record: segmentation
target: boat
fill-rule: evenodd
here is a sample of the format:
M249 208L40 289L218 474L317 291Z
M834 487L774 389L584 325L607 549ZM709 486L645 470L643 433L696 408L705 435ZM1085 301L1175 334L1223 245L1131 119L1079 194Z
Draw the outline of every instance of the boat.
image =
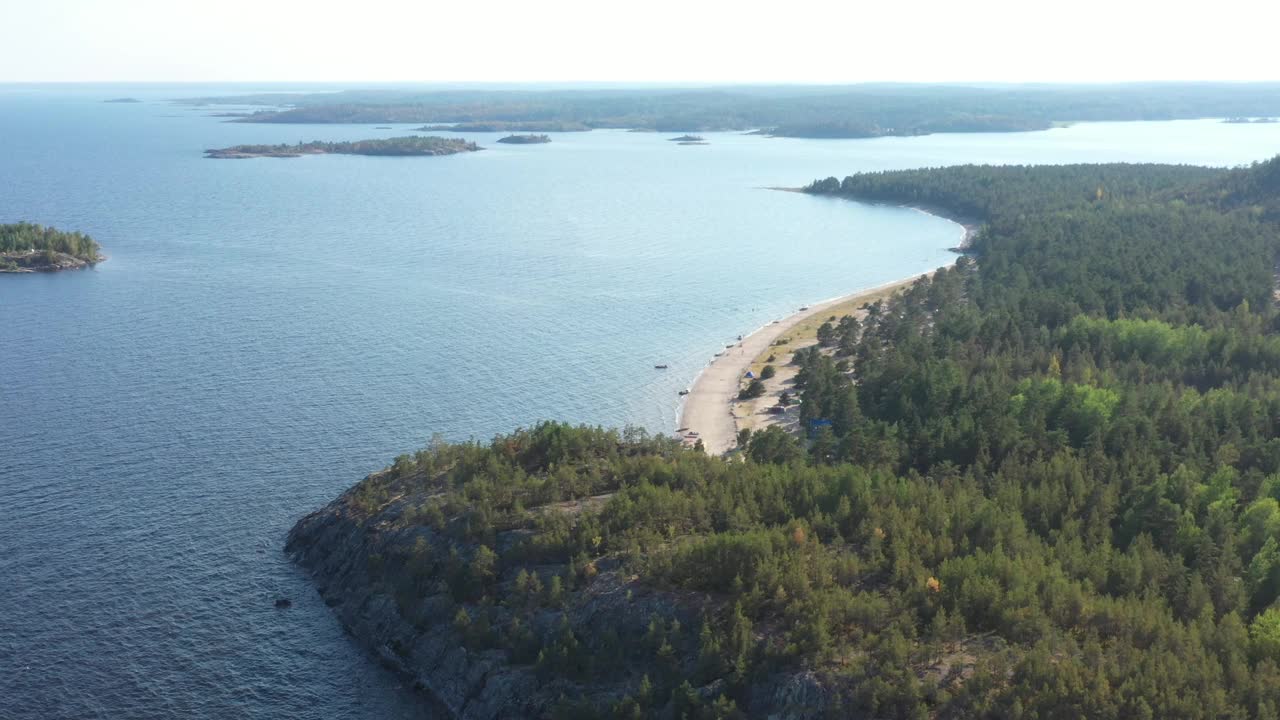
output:
M798 309L801 311L805 311L809 310L809 307L807 306L803 306Z
M683 389L678 392L678 395L683 396L684 396L690 393L690 390L686 389Z
M664 370L669 368L670 367L666 364L658 364L653 367L656 369Z

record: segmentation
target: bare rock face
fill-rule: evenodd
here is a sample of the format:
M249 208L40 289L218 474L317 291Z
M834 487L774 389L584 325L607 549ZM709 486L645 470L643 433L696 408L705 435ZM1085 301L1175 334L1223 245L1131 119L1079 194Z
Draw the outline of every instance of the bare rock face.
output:
M794 674L777 686L769 703L777 710L767 715L772 720L817 720L825 716L830 700L828 691L816 674L810 671Z

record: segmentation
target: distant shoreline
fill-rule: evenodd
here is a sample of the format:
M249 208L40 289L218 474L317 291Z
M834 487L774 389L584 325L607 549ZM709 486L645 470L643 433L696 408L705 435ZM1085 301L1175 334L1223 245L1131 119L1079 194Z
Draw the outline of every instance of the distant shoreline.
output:
M954 264L955 260L933 269L809 305L788 316L772 322L752 332L711 360L695 378L680 410L678 428L684 431L679 434L691 443L700 440L708 454L721 455L736 447L740 421L735 411L742 382L750 367L772 347L775 341L804 321L838 306L893 293L923 276ZM908 205L897 205L949 221L961 226L964 232L961 243L950 250L962 252L968 247L979 226L970 219L950 216L939 209ZM768 188L799 193L799 188ZM775 386L770 392L775 399L779 392ZM785 364L780 358L777 365Z
M406 136L371 140L332 142L313 141L308 143L267 145L238 145L225 148L204 150L206 159L295 158L307 155L322 155L333 154L402 157L419 156L441 156L481 150L480 146L462 139L431 136Z

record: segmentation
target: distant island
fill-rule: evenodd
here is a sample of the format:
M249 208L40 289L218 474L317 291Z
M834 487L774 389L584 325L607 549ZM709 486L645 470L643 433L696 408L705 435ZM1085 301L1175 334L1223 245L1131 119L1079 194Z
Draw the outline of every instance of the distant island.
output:
M107 103L138 103L142 102L138 99L130 97L124 97L118 98L108 99L103 102Z
M1072 122L1268 117L1280 115L1280 83L1136 83L1105 85L924 85L876 83L872 84L780 88L762 86L504 91L484 90L358 89L319 93L266 93L229 97L190 98L182 102L253 105L262 110L237 121L251 123L424 123L423 132L543 132L602 129L634 129L673 133L757 130L760 135L814 138L859 138L947 133L1039 131Z
M482 149L473 142L455 138L445 138L434 136L412 136L382 139L336 142L313 141L308 143L268 145L240 145L219 149L207 149L204 157L214 159L242 159L263 157L288 158L310 155L338 154L382 156L435 156L477 151Z
M1278 122L1276 118L1266 117L1251 118L1245 117L1232 117L1224 120L1221 122L1228 124L1272 124Z
M415 129L415 131L432 132L448 131L457 132L582 132L591 130L591 127L581 122L571 121L488 121L484 122L465 122L450 124L431 124Z
M86 235L78 232L66 232L36 224L22 222L0 225L0 272L48 272L89 267L105 259L98 244Z
M667 139L671 142L675 142L679 145L708 145L709 143L702 136L686 134L678 137Z
M547 134L512 134L496 140L500 143L513 144L540 144L552 142L550 138Z

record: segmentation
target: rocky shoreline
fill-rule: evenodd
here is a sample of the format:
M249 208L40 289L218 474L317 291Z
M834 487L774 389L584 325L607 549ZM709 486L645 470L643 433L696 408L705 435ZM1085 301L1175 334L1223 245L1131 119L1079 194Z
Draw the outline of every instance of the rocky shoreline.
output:
M438 569L432 573L407 558L473 558L480 546L457 541L453 532L441 532L414 522L412 514L423 498L410 489L422 480L395 480L391 471L370 476L325 507L301 519L289 532L286 549L291 559L310 573L320 595L354 639L387 666L407 678L454 718L469 720L550 716L568 700L605 708L634 693L642 672L654 672L635 657L625 658L629 671L600 680L576 681L561 674L542 673L532 658L514 658L509 650L477 646L458 619L467 617L468 605L452 599ZM673 619L690 629L715 608L715 600L702 593L681 593L653 588L625 572L620 558L597 560L589 583L568 592L560 608L490 606L500 616L494 627L514 621L527 628L537 647L551 649L566 627L587 647L621 639L619 652L635 654L655 617ZM827 705L828 690L817 672L798 670L776 674L753 688L749 715L784 720L812 717L813 710ZM540 575L550 584L559 568L532 564L505 567L496 582L509 588L521 574ZM681 677L692 677L699 652L695 639L677 642L674 653ZM518 529L498 533L496 546L500 556L529 537L531 531ZM367 502L369 485L383 486L392 499L369 513ZM712 702L722 691L721 680L693 690L704 702ZM417 575L419 583L411 593L402 584ZM544 511L572 513L580 509L553 506Z
M88 260L59 252L52 253L52 259L45 251L33 251L18 253L0 253L0 273L22 273L55 272L90 268L107 258L101 256L93 260Z

